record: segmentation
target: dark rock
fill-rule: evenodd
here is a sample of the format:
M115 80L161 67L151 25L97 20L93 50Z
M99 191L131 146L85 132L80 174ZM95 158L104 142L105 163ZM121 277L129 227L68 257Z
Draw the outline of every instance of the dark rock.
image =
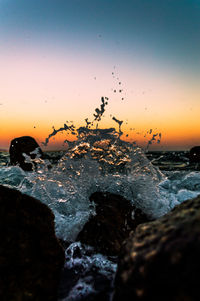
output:
M96 215L91 217L82 230L79 234L76 240L81 242L85 244L93 246L97 252L108 255L118 255L120 251L122 243L128 236L130 231L135 229L138 224L145 222L149 220L146 215L142 213L140 209L137 209L131 205L130 201L126 200L126 199L119 195L108 193L97 192L91 195L90 200L96 203Z
M23 170L27 171L31 171L33 170L33 166L36 165L35 162L25 163L26 159L24 155L22 154L25 154L30 157L30 161L36 158L43 157L43 153L37 142L36 142L34 138L28 136L24 136L22 137L16 138L11 141L11 144L9 149L10 157L10 164L13 165L19 165Z
M187 201L178 206L168 214L158 220L144 224L138 226L135 232L129 238L120 255L118 268L115 281L115 288L114 301L125 300L147 300L182 301L186 300L188 301L199 300L199 294L200 246L200 197Z
M200 163L200 146L196 146L192 148L191 149L189 153L189 159L191 163Z
M0 301L17 300L32 300L36 301L57 300L57 291L61 270L64 263L64 251L57 239L54 232L54 216L50 209L44 204L37 200L20 192L0 185L0 238L1 242L0 247Z

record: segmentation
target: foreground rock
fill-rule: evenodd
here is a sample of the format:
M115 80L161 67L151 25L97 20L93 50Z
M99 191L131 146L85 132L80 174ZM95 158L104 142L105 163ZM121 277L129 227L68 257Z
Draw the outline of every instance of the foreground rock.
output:
M11 300L32 300L36 301L57 300L57 289L61 270L64 263L64 252L55 236L54 229L54 215L48 207L37 200L26 195L21 194L20 192L0 185L0 275L0 300L4 301Z
M200 163L200 146L196 146L192 148L189 153L189 158L191 163Z
M26 160L26 155L30 161L36 158L38 158L43 157L43 153L41 149L35 139L29 136L24 136L22 137L16 138L11 141L11 144L9 149L10 157L10 164L13 165L19 165L23 170L28 171L32 171L33 169L34 163L32 162L25 162Z
M93 246L97 252L104 254L113 256L119 254L123 242L128 236L130 231L136 228L137 224L143 223L149 220L146 215L142 213L140 209L137 209L131 205L130 201L126 200L126 199L119 195L108 193L97 192L91 195L90 200L96 203L96 216L91 217L77 237L77 241L80 241L85 244Z
M158 220L138 226L136 230L128 240L120 256L118 270L116 275L114 301L123 300L162 300L166 301L171 300L185 300L189 301L198 300L200 295L199 290L200 250L200 197L187 201L178 206L170 213Z

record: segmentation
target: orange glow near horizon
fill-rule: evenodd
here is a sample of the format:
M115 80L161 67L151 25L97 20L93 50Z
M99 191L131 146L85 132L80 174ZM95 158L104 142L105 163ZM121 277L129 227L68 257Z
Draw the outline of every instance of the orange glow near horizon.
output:
M33 136L40 144L52 131L52 126L58 129L67 121L73 121L77 128L85 125L84 119L93 120L94 109L100 106L101 95L109 98L108 105L99 127L117 127L116 123L112 120L112 116L124 121L122 129L125 134L123 138L129 141L137 140L139 144L145 144L147 140L144 136L149 129L162 134L161 144L151 146L152 149L186 149L200 143L200 128L199 123L200 101L200 90L197 82L192 82L178 74L163 69L159 66L141 64L125 65L113 69L113 62L97 60L88 56L85 60L75 57L69 53L64 56L49 52L47 56L32 52L17 53L13 56L9 53L0 54L0 62L1 66L0 75L1 86L0 99L0 148L8 149L10 142L13 138L25 135ZM55 140L51 139L50 147L44 149L62 148L62 141L66 139L64 134L60 134ZM74 139L72 135L68 135L68 139Z
M11 140L17 137L24 136L28 135L34 137L44 151L49 150L57 150L66 149L67 146L62 142L66 139L72 142L75 138L75 136L65 132L57 134L56 136L51 138L48 147L43 146L42 143L49 134L53 131L51 127L46 126L33 128L32 126L27 126L27 122L23 124L19 124L15 125L15 129L13 131L13 125L8 123L3 132L1 128L1 144L0 149L8 150ZM175 132L173 126L167 128L152 128L153 134L161 132L162 136L161 142L160 144L154 143L150 146L150 150L189 150L193 146L199 144L200 138L200 130L198 127L194 128L185 126L186 127L178 128L178 126ZM153 135L146 134L151 128L143 128L143 129L135 127L133 130L128 123L127 125L121 126L124 133L122 137L123 140L131 142L135 141L140 146L145 147L152 136ZM112 124L108 123L108 125L117 128L112 121ZM54 127L57 129L60 127Z

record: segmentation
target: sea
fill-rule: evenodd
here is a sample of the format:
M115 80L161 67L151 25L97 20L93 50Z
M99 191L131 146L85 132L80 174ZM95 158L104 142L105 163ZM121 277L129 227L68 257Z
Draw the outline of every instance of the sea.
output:
M91 130L88 125L78 130L78 138L74 141L66 144L66 150L51 152L45 152L45 159L36 158L37 167L31 172L25 172L18 166L10 166L9 161L9 153L4 151L0 152L0 184L6 185L38 199L49 207L55 215L55 230L57 237L63 241L71 242L66 247L65 252L66 260L60 288L58 300L62 301L79 300L95 300L95 296L105 290L107 295L104 299L108 301L112 293L114 279L117 267L117 258L113 258L100 254L96 254L92 247L84 245L76 241L77 236L90 217L95 214L95 204L91 204L89 198L92 193L99 191L120 194L153 219L157 219L170 211L177 205L200 194L200 164L190 164L188 151L151 151L147 149L143 149L134 143L123 141L120 131L113 128L105 129L96 128ZM70 271L73 281L65 286ZM51 138L50 134L45 143Z

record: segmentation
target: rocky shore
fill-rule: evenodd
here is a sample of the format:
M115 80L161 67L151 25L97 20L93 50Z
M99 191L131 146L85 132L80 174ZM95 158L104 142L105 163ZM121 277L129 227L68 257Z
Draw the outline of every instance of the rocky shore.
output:
M157 220L146 222L136 226L134 219L131 230L131 223L117 223L117 219L113 218L106 220L106 215L100 213L108 210L110 204L111 216L124 215L124 222L128 217L125 209L117 211L111 207L125 201L121 196L98 193L90 198L96 198L98 205L96 220L89 221L77 238L87 245L91 245L93 249L87 247L84 252L77 246L73 256L80 257L87 253L91 256L100 251L109 255L117 255L112 259L116 261L119 253L118 266L114 284L114 292L113 301L123 300L151 300L198 300L199 296L198 274L200 267L199 253L200 249L200 197L185 202L178 206L168 214ZM0 186L0 232L1 236L0 255L0 263L1 267L0 274L0 300L57 300L61 271L62 271L62 293L67 299L67 290L82 274L81 268L78 274L68 269L64 269L64 251L54 234L54 217L50 209L39 201L10 188ZM110 296L112 283L109 283L108 279L98 276L98 271L89 276L97 279L97 288L98 294L93 294L87 300L99 300L105 295L105 300L109 300ZM120 233L124 236L124 232L118 228L126 225L130 231L128 238L121 242ZM140 214L138 223L143 222L147 218ZM122 246L121 251L118 245ZM66 283L66 289L63 288ZM65 253L66 258L68 253Z
M63 241L56 239L54 227L54 215L48 207L38 200L11 188L0 185L0 235L1 239L0 250L0 301L20 301L33 300L40 301L49 300L76 301L81 300L96 301L100 300L109 301L133 300L194 301L199 301L199 277L200 262L199 258L200 250L200 196L194 199L188 200L177 206L169 213L158 219L153 221L139 209L132 205L130 201L118 194L98 191L90 196L89 201L95 206L96 214L91 216L77 236L75 241ZM31 137L22 137L12 141L10 150L12 158L10 163L18 165L26 171L31 171L38 167L35 158L43 158L43 154ZM199 148L194 148L191 152L191 162L197 160ZM74 285L78 291L73 295ZM106 265L106 260L110 261L110 265ZM103 274L101 268L104 264ZM87 294L81 293L87 290Z

